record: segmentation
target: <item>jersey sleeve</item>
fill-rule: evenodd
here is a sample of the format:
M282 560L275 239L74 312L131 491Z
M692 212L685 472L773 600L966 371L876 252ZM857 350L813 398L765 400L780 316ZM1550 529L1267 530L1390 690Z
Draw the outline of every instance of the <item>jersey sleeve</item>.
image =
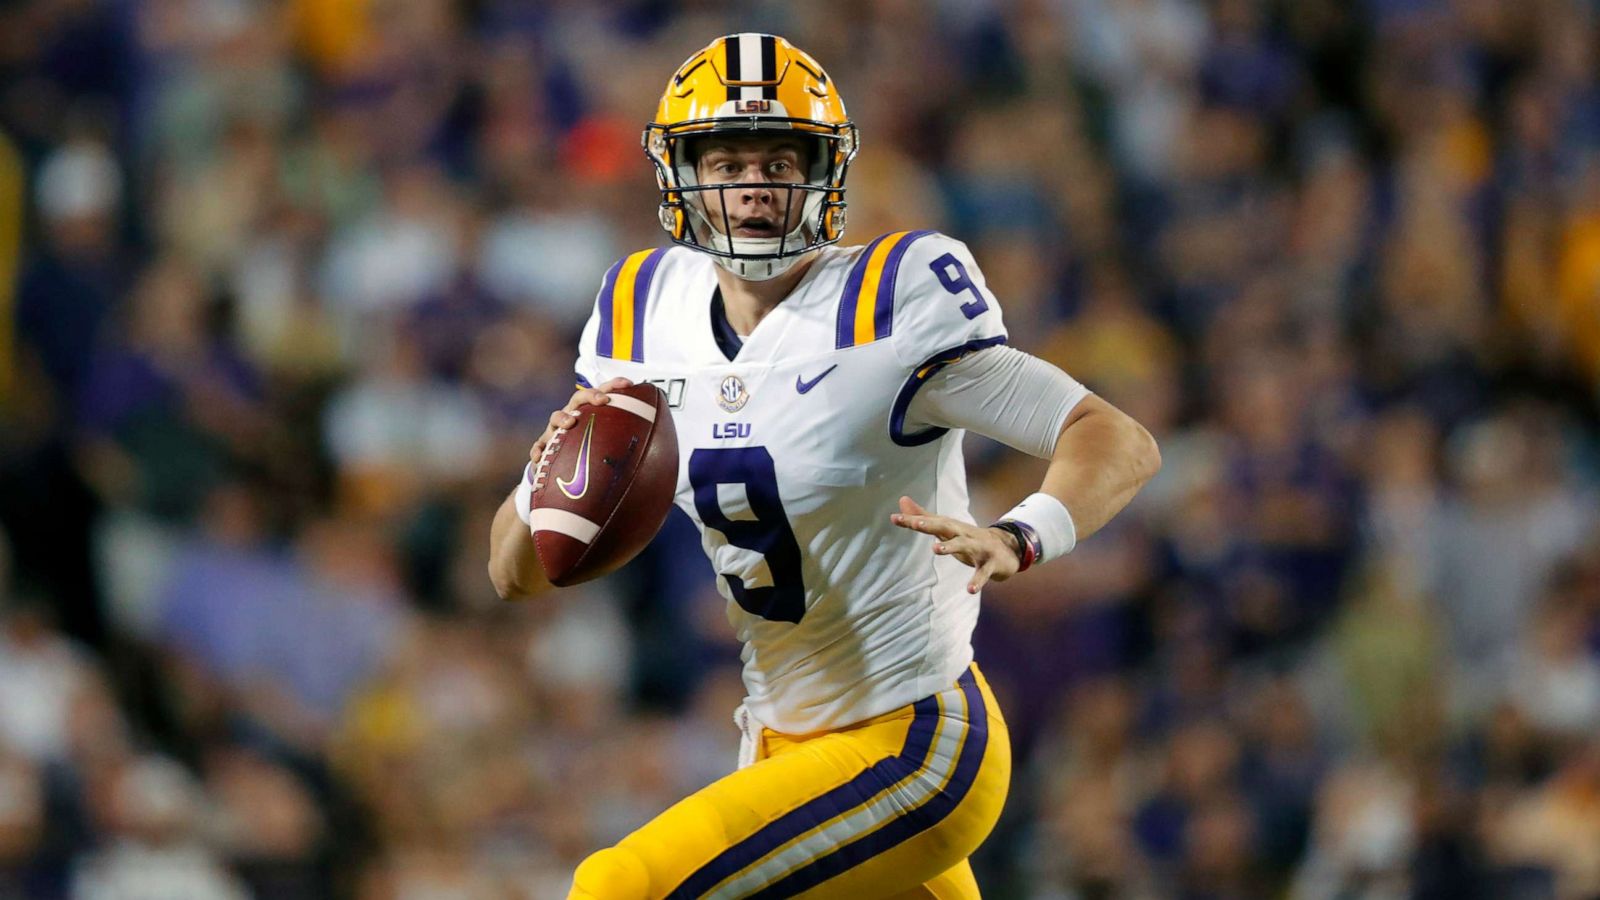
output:
M600 316L597 308L590 316L582 331L579 342L579 350L574 366L576 383L583 387L592 387L606 380L600 373L603 360L596 351L596 338L600 325Z
M908 422L909 407L919 391L944 368L983 350L1005 344L1008 339L999 304L988 288L982 273L966 244L937 232L910 232L901 240L909 242L891 275L894 304L889 338L906 375L891 410L890 432L896 442L908 446L929 442L944 434L947 429Z
M934 374L915 394L902 427L905 433L916 434L931 428L971 430L1039 458L1050 458L1070 412L1090 393L1087 388L1051 363L1006 345L983 353L972 354Z
M906 244L903 256L889 276L892 280L894 303L891 339L902 365L919 368L953 352L968 352L1006 342L1006 333L1000 308L972 254L964 243L937 232L910 232L901 240Z

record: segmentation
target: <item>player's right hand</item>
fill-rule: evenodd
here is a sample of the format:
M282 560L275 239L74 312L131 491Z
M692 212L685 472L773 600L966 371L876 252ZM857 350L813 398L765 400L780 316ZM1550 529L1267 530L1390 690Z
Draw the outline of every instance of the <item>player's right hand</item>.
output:
M625 378L614 378L593 388L579 388L563 408L551 414L546 430L533 444L529 453L530 462L537 465L546 447L557 431L570 428L577 423L576 410L584 404L604 405L610 402L607 393L631 386L633 382Z
M969 581L968 592L975 595L986 583L1006 581L1020 570L1021 555L1011 539L998 529L979 526L950 517L933 514L909 497L901 496L899 503L900 512L889 517L894 524L907 529L928 534L940 539L933 547L934 554L953 556L974 569L974 575Z

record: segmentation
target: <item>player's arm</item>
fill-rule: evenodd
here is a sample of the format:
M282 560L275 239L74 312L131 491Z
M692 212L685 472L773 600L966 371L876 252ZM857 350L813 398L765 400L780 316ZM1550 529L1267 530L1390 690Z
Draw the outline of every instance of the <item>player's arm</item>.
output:
M1060 431L1040 491L1061 503L1069 513L1077 541L1087 537L1099 530L1124 508L1161 467L1160 451L1154 438L1141 424L1102 398L1089 393L1074 407Z
M503 600L521 599L532 595L544 580L537 561L531 532L527 526L521 523L517 510L517 491L513 491L502 503L496 512L491 529L491 541L488 571L497 595Z
M623 378L616 378L592 388L579 388L563 408L552 413L546 429L530 448L528 466L518 487L507 496L498 509L492 522L488 569L490 578L499 597L504 600L529 597L547 583L539 566L532 534L528 522L532 472L556 431L572 427L577 421L575 411L584 404L603 405L609 402L608 392L629 386L632 382Z
M1160 468L1160 453L1152 436L1139 423L1050 364L1013 348L995 347L974 354L939 373L911 404L910 419L919 423L974 431L1051 462L1039 490L1007 514L996 526L980 527L951 517L936 515L905 497L895 523L942 538L933 552L957 557L975 569L969 588L974 592L989 580L1003 581L1027 565L1063 555L1114 517Z

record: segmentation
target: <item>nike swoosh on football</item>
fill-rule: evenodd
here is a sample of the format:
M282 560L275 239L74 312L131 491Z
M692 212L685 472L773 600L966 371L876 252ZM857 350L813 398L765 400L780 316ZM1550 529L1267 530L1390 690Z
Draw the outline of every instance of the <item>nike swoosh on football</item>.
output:
M557 486L566 497L575 500L580 499L586 492L587 486L591 437L595 418L591 414L579 450L577 462L571 479L557 478ZM571 489L576 485L576 493Z
M835 364L808 382L798 373L795 387L798 393L802 394L806 394L838 366Z

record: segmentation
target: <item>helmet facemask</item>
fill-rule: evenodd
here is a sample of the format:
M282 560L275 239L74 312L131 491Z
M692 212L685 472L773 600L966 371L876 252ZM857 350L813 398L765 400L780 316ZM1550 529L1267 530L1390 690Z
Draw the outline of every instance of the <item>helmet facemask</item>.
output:
M855 133L853 125L829 126L820 134L815 122L764 117L747 120L749 125L732 129L728 120L688 122L674 126L650 125L644 133L645 148L656 168L661 193L660 222L677 242L710 254L720 266L746 280L761 281L780 276L809 252L840 240L844 226L843 183L846 169L855 152ZM692 140L719 134L752 135L808 139L810 153L804 182L738 182L701 184L696 167L698 158L690 144ZM785 192L784 218L777 236L757 238L733 236L734 224L727 211L739 191Z

